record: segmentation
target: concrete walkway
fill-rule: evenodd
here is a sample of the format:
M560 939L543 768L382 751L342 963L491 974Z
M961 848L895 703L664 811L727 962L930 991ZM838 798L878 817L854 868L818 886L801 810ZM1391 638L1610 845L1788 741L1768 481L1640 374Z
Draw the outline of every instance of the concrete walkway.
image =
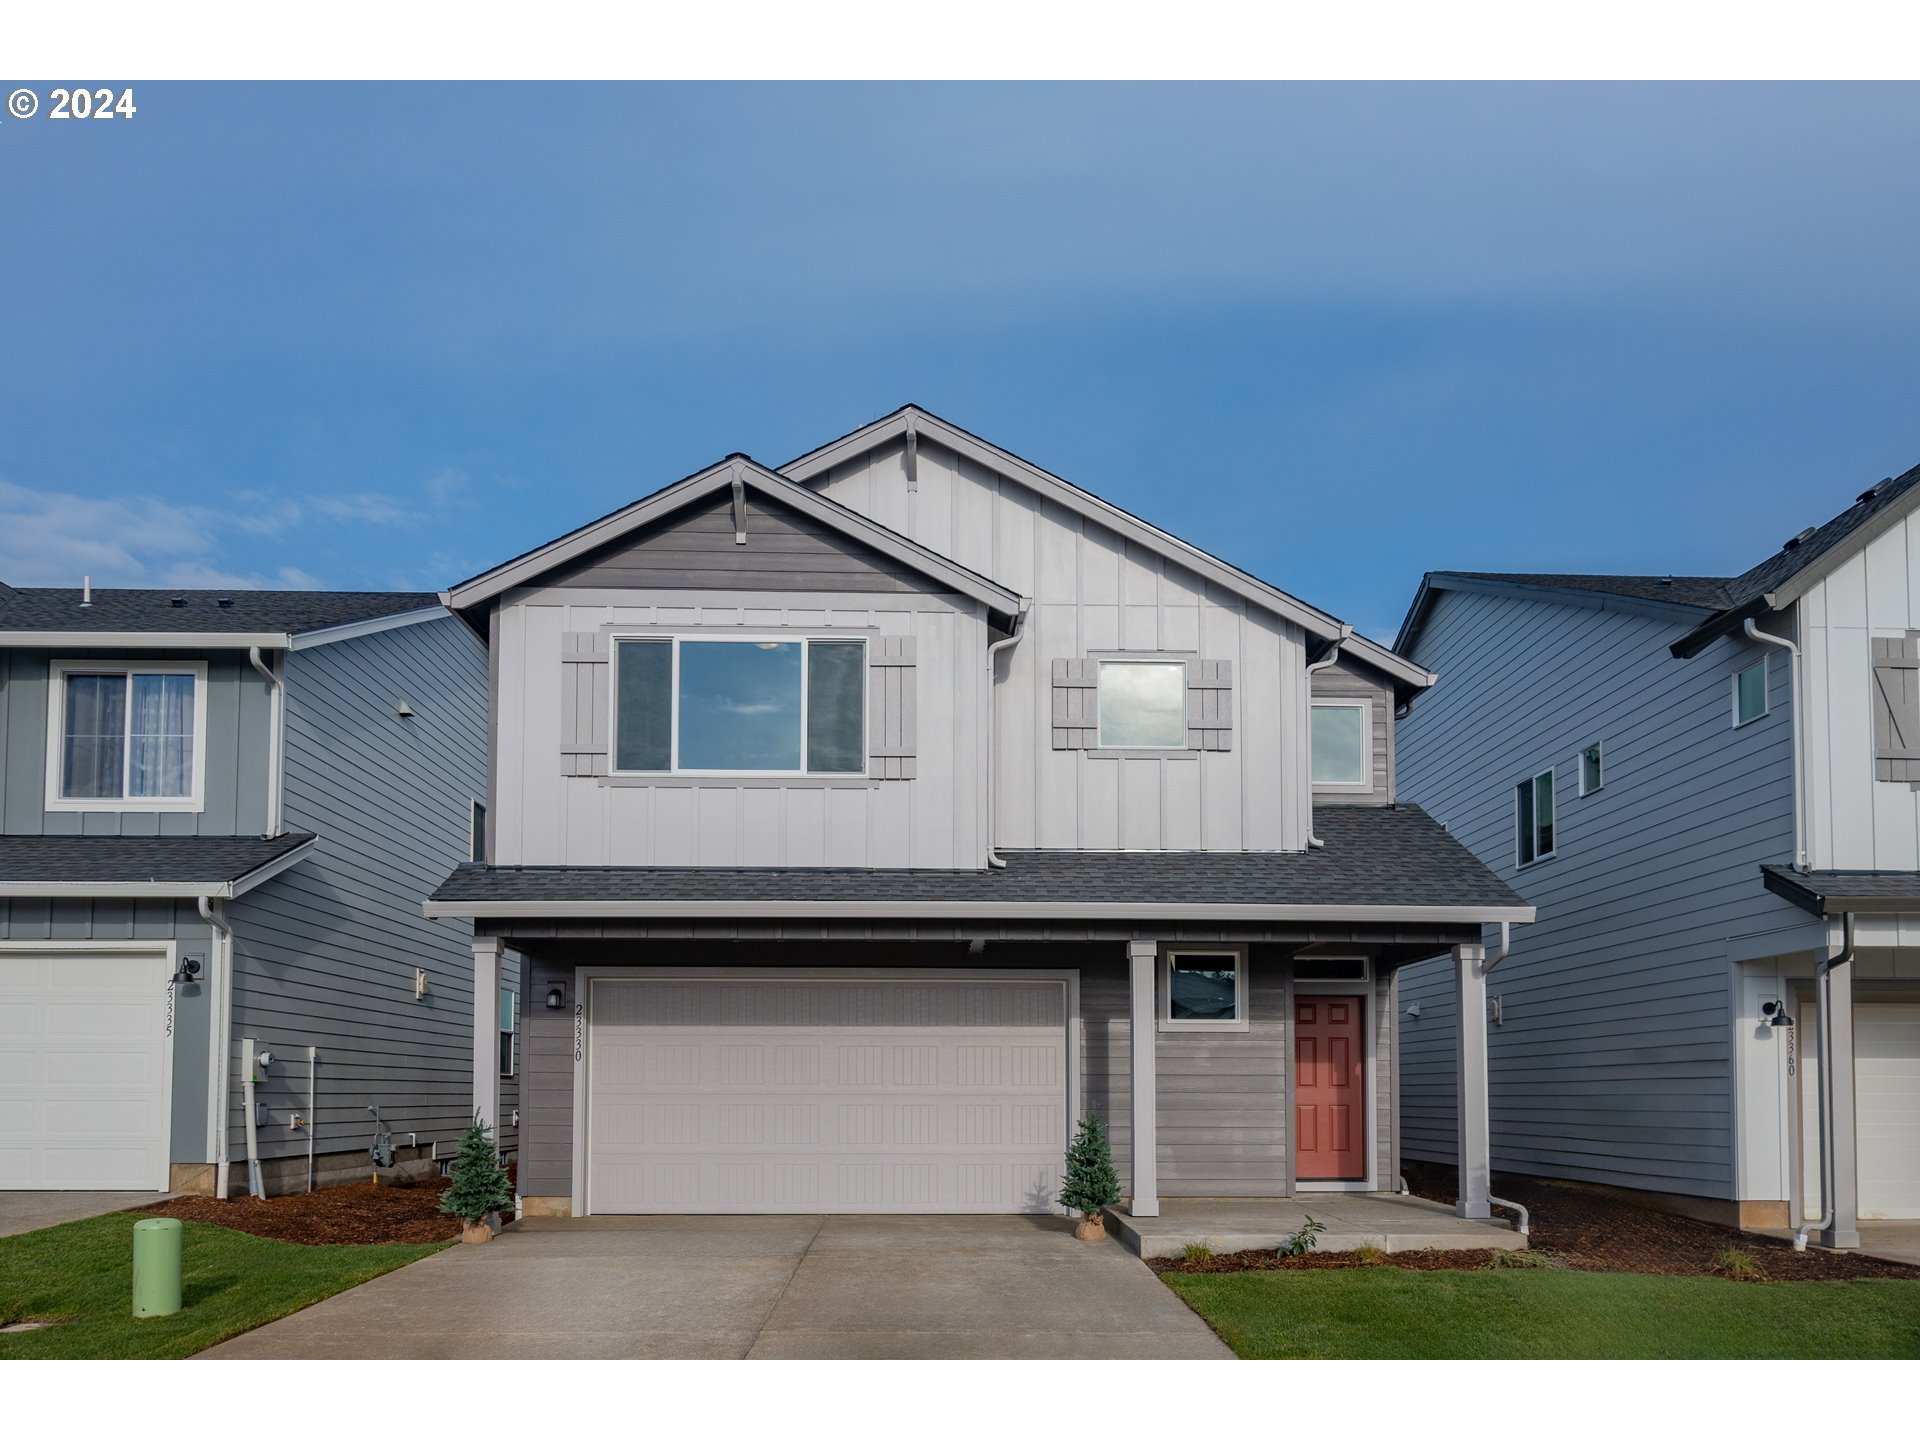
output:
M523 1220L486 1246L457 1246L204 1352L211 1358L1232 1358L1206 1325L1116 1240L1087 1245L1073 1239L1069 1222L1041 1217L661 1217Z
M172 1197L169 1193L150 1191L0 1191L0 1238L69 1222L158 1203Z
M1108 1223L1133 1250L1147 1258L1180 1256L1189 1243L1203 1244L1216 1254L1279 1247L1311 1216L1327 1228L1316 1239L1320 1251L1350 1251L1366 1244L1388 1252L1440 1249L1523 1249L1527 1242L1506 1219L1470 1220L1456 1216L1451 1207L1410 1195L1341 1192L1300 1195L1294 1199L1162 1199L1160 1216L1135 1219L1118 1206L1108 1211Z

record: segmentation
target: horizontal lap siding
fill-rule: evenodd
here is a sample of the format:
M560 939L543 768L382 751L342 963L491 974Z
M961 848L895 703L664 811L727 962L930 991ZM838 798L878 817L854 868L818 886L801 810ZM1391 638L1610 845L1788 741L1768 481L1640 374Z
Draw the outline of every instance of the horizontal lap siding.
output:
M262 1158L305 1154L307 1136L288 1125L292 1111L306 1112L307 1046L318 1047L314 1140L318 1153L362 1150L373 1135L369 1104L403 1137L453 1144L472 1111L472 931L466 922L423 918L422 900L466 854L471 803L484 796L486 655L464 626L448 618L289 655L286 712L286 817L289 828L319 834L315 853L231 906L235 940L233 1099L230 1155L245 1153L237 1041L248 1036L277 1055L263 1095L272 1118L258 1133ZM428 972L425 999L414 999L415 968ZM394 714L399 699L410 702L412 718Z
M1249 969L1249 1030L1242 1032L1161 1031L1156 1049L1159 1186L1163 1196L1270 1196L1284 1193L1286 1181L1286 985L1282 966L1254 963Z
M1503 1023L1489 1028L1492 1161L1500 1169L1726 1198L1735 1187L1728 939L1796 927L1799 913L1763 890L1758 866L1792 859L1791 745L1785 666L1774 666L1773 715L1735 732L1730 723L1730 676L1762 652L1748 642L1720 641L1691 662L1674 659L1667 650L1685 624L1643 614L1553 604L1509 595L1440 592L1413 657L1443 677L1398 727L1400 797L1425 807L1540 910L1538 924L1514 927L1512 956L1487 982L1503 1008ZM1410 1159L1454 1161L1455 1031L1451 961L1438 960L1403 971L1398 1006L1422 1011L1400 1021L1403 1149ZM1525 775L1555 769L1556 855L1524 870L1515 868L1514 787ZM1577 753L1594 741L1603 744L1605 781L1599 793L1579 798Z
M1312 676L1312 697L1316 699L1363 699L1371 701L1369 745L1372 785L1370 793L1319 791L1314 796L1315 804L1389 804L1394 798L1394 690L1373 672L1352 661L1344 659Z

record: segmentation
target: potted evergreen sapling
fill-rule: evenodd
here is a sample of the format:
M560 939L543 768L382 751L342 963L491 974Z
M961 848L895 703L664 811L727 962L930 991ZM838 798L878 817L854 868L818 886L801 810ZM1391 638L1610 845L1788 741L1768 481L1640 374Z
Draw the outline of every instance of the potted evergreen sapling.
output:
M1082 1119L1066 1154L1065 1173L1060 1199L1062 1205L1080 1214L1082 1218L1075 1231L1076 1238L1087 1242L1105 1238L1103 1209L1120 1199L1120 1186L1104 1124L1097 1116L1088 1115Z
M463 1223L463 1242L484 1243L494 1237L488 1217L513 1205L506 1172L501 1168L499 1157L488 1130L477 1114L464 1135L451 1168L452 1183L440 1202L440 1211L459 1217Z

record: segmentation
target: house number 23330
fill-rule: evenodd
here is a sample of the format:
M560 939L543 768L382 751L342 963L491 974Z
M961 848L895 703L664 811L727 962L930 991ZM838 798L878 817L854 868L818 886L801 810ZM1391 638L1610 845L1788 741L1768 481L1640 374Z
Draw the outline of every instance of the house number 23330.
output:
M576 1002L576 1010L574 1020L574 1058L576 1063L581 1063L584 1058L584 1043L585 1007L583 1002Z

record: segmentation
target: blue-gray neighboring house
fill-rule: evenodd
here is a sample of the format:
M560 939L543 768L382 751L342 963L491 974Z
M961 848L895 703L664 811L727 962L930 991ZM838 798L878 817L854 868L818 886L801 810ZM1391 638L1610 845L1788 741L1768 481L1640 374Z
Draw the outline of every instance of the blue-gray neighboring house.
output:
M1399 786L1539 910L1537 924L1511 932L1511 953L1488 976L1492 1158L1495 1169L1603 1183L1745 1227L1807 1226L1841 1247L1860 1243L1860 1226L1920 1216L1920 829L1920 468L1884 480L1738 577L1437 573L1425 576L1394 648L1441 677L1398 725ZM1401 986L1403 1152L1409 1159L1453 1163L1454 997L1444 965L1408 969Z
M484 642L429 594L0 587L0 1189L178 1190L220 1194L273 1193L367 1176L376 1105L404 1160L446 1155L470 1112L474 1007L469 925L422 917L422 898L484 835L487 656ZM500 1069L515 1067L517 1011L497 996Z

